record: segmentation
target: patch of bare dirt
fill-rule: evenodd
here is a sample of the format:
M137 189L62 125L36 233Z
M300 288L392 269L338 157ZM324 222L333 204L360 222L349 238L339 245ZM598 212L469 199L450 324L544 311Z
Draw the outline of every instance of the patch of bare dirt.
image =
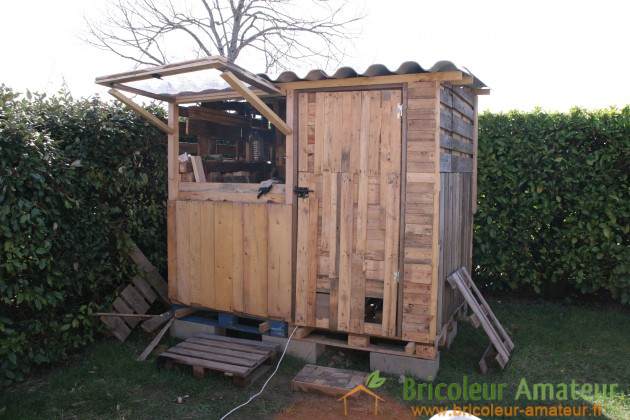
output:
M415 418L411 415L410 409L399 403L391 398L385 398L385 402L378 402L378 415L374 416L374 400L369 396L364 393L348 399L348 415L344 416L344 406L342 401L338 401L337 398L323 395L303 393L299 393L296 397L295 402L291 405L283 409L274 419L278 420L301 419L323 419L327 420L346 419L396 419L398 420Z

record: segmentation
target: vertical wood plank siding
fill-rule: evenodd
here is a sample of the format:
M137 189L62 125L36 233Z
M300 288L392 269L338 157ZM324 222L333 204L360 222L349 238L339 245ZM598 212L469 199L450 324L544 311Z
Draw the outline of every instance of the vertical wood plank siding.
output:
M379 90L326 92L301 92L296 94L298 122L297 127L299 184L312 190L307 198L298 199L298 228L296 274L295 322L299 325L363 334L371 334L390 337L396 336L398 301L398 285L395 274L400 271L399 258L402 121L398 112L402 99L401 89L388 89ZM382 319L366 322L365 304L367 296L382 299Z
M441 121L440 125L441 201L440 244L440 262L438 296L437 300L441 309L438 313L438 323L439 329L447 323L454 312L463 302L461 294L447 285L446 278L453 272L464 265L472 273L472 230L476 176L476 118L477 114L476 103L476 96L465 87L442 84L440 92Z
M174 302L229 312L238 312L261 317L291 320L292 281L291 276L291 219L292 209L290 205L268 203L264 204L179 200L174 205L176 223L177 275L174 281L169 281L169 296Z
M407 164L404 221L404 259L403 288L402 339L416 342L431 343L435 337L435 322L437 310L436 300L432 298L436 287L438 263L437 259L438 251L437 237L439 204L439 120L439 84L435 82L417 82L408 84L408 96L406 113L407 121Z

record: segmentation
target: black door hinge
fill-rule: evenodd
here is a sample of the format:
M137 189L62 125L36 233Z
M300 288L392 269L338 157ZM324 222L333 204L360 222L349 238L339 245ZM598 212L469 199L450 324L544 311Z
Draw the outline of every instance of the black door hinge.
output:
M310 192L313 192L313 190L311 190L306 187L294 187L294 193L296 193L298 198L308 198Z

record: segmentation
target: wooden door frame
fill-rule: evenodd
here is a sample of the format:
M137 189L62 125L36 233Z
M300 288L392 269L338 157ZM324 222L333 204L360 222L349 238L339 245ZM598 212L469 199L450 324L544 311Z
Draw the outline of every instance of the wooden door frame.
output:
M293 187L298 185L298 176L299 158L298 154L299 136L299 115L298 96L303 93L338 92L349 92L379 90L400 90L403 110L401 117L400 193L399 236L398 263L399 280L397 288L396 317L396 324L395 333L397 337L402 337L403 286L404 282L404 248L406 189L407 155L407 118L408 82L376 85L350 86L319 88L286 89L286 122L292 129L292 134L287 137L287 151L289 146L288 142L291 138L291 182L289 182L288 165L286 174L287 194L293 194L291 202L292 206L292 283L293 294L296 292L297 259L298 213L298 206L294 196ZM295 323L295 312L296 298L292 299L291 316Z

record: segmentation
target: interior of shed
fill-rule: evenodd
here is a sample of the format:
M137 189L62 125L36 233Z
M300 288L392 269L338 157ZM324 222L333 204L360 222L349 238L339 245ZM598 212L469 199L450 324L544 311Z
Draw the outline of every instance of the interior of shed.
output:
M258 111L245 100L227 100L214 102L204 102L198 105L180 106L180 155L185 153L201 157L206 182L221 183L258 183L271 178L281 184L285 183L286 163L285 136ZM268 98L265 102L280 118L285 118L286 100L282 97ZM182 174L182 181L196 181L191 167Z
M109 93L142 114L142 109L122 94L120 90L171 103L178 111L175 117L178 124L178 150L172 150L179 155L181 180L198 182L252 184L271 179L283 184L285 180L286 155L283 136L291 130L284 124L286 100L278 88L267 80L229 62L224 57L208 57L203 59L171 64L97 78L97 83L112 88ZM170 128L153 121L158 127L170 134ZM188 155L197 157L191 161Z

